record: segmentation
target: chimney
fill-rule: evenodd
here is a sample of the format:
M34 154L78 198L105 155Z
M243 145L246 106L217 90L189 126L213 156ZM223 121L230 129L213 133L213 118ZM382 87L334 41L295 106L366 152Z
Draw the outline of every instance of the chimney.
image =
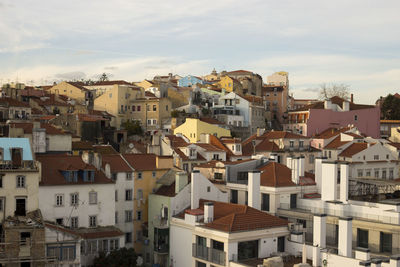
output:
M269 161L273 162L277 162L278 158L278 155L274 153L272 154L270 154Z
M261 209L260 196L260 171L249 171L248 174L248 204L249 206L259 210Z
M317 188L318 193L321 193L322 174L322 163L323 159L327 159L322 157L318 157L316 158L315 159L315 180Z
M199 186L200 180L199 182L200 176L200 171L198 170L193 170L191 176L191 209L195 209L199 208L199 203L200 197L199 190Z
M291 159L287 158L287 162L288 160L290 161L290 165L287 167L291 168L291 174L292 180L295 184L299 184L299 180L300 162L300 158L298 157L292 157Z
M353 94L351 94L351 97L350 102L353 103Z
M326 214L315 214L313 218L313 244L314 246L318 246L321 248L325 248L326 246Z
M350 109L350 103L348 101L344 100L342 104L342 110L345 111L349 111Z
M299 159L299 177L304 177L305 169L305 158L304 156L300 156Z
M321 196L321 200L326 201L333 201L337 199L337 176L338 172L337 167L337 163L335 162L323 161L322 164L322 181Z
M188 178L186 173L184 172L177 172L175 176L175 193L178 194L188 183Z
M332 109L332 103L330 99L328 99L324 101L324 109Z
M343 163L341 163L340 168L340 201L345 204L347 203L348 199L348 193L349 175L349 163L347 162Z
M339 230L338 251L338 255L346 257L352 257L352 218L350 217L340 217L339 220Z
M214 213L214 203L212 202L205 202L204 205L204 223L209 223L213 221Z

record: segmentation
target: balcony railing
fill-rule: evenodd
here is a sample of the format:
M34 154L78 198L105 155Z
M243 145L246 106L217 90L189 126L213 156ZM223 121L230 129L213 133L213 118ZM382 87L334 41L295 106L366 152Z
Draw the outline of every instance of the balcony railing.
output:
M208 261L217 264L221 265L225 265L226 257L226 252L211 248L203 246L196 244L192 244L192 255L193 257Z
M154 244L154 252L159 253L168 253L169 251L169 245L165 243L157 243L159 244Z

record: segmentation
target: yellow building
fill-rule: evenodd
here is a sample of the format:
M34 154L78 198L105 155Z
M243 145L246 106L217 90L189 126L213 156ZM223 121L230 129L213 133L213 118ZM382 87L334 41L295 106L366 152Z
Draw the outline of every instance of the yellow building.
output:
M234 78L233 78L226 75L222 77L221 77L219 81L216 83L220 88L224 89L228 92L234 92L239 93L241 94L243 90L242 86L240 82Z
M170 169L173 168L173 158L170 156L157 156L153 154L123 154L124 157L134 170L134 208L133 206L134 214L134 232L133 234L134 248L136 252L141 253L144 251L144 241L148 236L147 228L148 224L148 220L153 218L148 218L148 198L149 194L153 193L153 189L156 189L156 183L158 179Z
M137 86L141 87L145 89L147 89L151 87L155 87L154 83L151 81L144 79L146 80L144 80L140 82L135 82L134 84Z
M122 123L126 121L139 121L146 132L147 131L153 131L161 128L163 120L170 117L171 107L170 101L166 98L158 98L153 94L149 92L145 92L143 88L134 86L120 85L114 85L113 87L103 94L98 97L94 100L94 109L99 110L103 110L115 116L111 121L110 125L119 129L120 129Z
M225 136L231 136L231 131L218 126L214 123L210 123L197 119L191 118L187 118L185 122L181 125L174 129L174 133L175 135L179 133L183 135L189 139L191 143L195 143L200 140L200 135L204 133L205 134L210 134L218 137ZM209 121L214 121L213 119Z
M60 95L64 95L72 99L78 100L82 103L86 101L89 98L90 90L84 87L84 84L80 82L68 82L64 81L50 88L49 91L52 94Z

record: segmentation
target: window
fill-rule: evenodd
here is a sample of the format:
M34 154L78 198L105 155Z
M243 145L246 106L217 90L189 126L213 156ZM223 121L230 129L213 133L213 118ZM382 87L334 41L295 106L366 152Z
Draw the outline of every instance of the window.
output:
M380 232L380 252L385 253L385 252L390 253L392 253L392 235L393 234L389 233Z
M128 180L132 180L132 173L126 173L126 179Z
M142 172L138 172L137 174L139 174L137 176L139 180L142 179Z
M132 210L126 210L125 213L125 222L132 222Z
M93 216L89 216L89 227L96 227L97 225L97 216L95 215Z
M191 148L190 150L189 148L189 153L190 157L195 157L196 155L196 150Z
M118 199L118 190L115 190L115 200L117 203Z
M263 192L262 197L262 199L261 210L266 211L270 211L270 195L268 194L264 194Z
M367 169L366 171L366 175L364 176L368 177L371 177L371 169Z
M143 236L143 235L141 230L137 230L139 231L136 231L136 239L137 241L141 241Z
M142 219L142 211L137 211L136 214L136 219L139 221L143 220Z
M70 200L71 206L76 206L78 205L79 197L78 193L73 193L69 196L71 197L71 202Z
M156 111L157 109L156 105L153 105L153 111Z
M141 111L141 106L139 105L138 104L137 109L138 112Z
M379 155L374 155L374 160L379 160Z
M379 169L374 169L374 176L375 178L379 178Z
M154 170L152 173L152 177L155 178L156 176L156 172Z
M389 154L386 154L386 159L389 159Z
M57 218L56 220L56 224L59 225L63 225L63 218Z
M19 175L18 177L17 175L16 182L16 187L19 188L25 188L25 176Z
M118 212L115 212L115 224L118 224Z
M4 207L4 199L2 198L0 198L0 211L3 211L4 210L3 205Z
M219 154L213 154L213 160L219 160Z
M132 105L132 109L131 109L133 112L136 111L136 106L134 105Z
M149 111L150 111L150 105L146 105L146 110Z
M364 248L368 248L368 230L364 230L359 228L357 228L357 246L360 247Z
M331 158L332 154L331 156L331 151L328 151L328 157Z
M222 180L223 179L223 175L224 174L220 173L215 172L214 175L214 179L218 180Z
M389 170L389 179L393 179L394 177L394 169L392 168L390 169Z
M143 190L142 189L138 189L137 192L137 198L138 200L142 200L143 198Z
M387 173L386 169L382 169L382 178L385 179L386 179L386 173Z
M127 232L129 233L125 233L125 243L132 243L132 232Z
M71 228L78 228L79 226L78 221L78 217L71 217L71 221L70 222Z
M309 163L312 164L313 164L315 160L315 156L313 155L309 155Z
M4 174L0 174L0 188L4 187L3 186L3 178ZM1 161L1 157L0 159Z
M300 140L302 141L299 141L299 147L302 148L304 147L304 141Z
M207 192L210 192L211 191L211 187L209 186L207 186Z
M294 141L292 140L289 141L290 148L293 148L294 146Z
M357 121L358 119L358 115L354 115L354 120Z
M357 171L357 175L358 177L362 177L363 175L363 170L362 169L358 169Z
M128 189L126 190L125 191L125 200L127 201L131 201L132 199L132 189Z
M187 172L188 172L188 163L184 163L183 166L183 170Z
M290 197L290 209L294 209L297 208L297 194L291 194Z
M58 194L57 196L56 194L56 206L61 206L65 205L63 203L63 196L62 194Z
M89 204L97 204L97 192L89 192Z
M157 120L155 119L153 119L153 125L156 125L157 124Z
M147 125L151 125L152 120L150 119L147 120Z
M166 111L168 111L168 105L166 105Z

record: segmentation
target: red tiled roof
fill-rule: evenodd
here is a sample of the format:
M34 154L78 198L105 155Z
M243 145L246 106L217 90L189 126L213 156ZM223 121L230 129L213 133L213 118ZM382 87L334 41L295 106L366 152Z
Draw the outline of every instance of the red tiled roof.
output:
M123 80L115 80L113 81L99 81L92 84L90 86L100 86L117 85L115 84L120 85L131 85L133 84Z
M311 109L324 109L324 101L320 101L309 105L306 105L296 110L291 111L293 112L300 111L307 111ZM350 103L350 110L357 110L364 109L375 108L375 106L371 105L356 104L351 102ZM345 100L337 96L335 96L331 98L330 99L333 105L334 104L335 104L341 107L342 107L343 103ZM291 112L290 110L289 113Z
M106 111L98 110L89 110L89 113L90 115L94 115L106 117L115 117L115 116L111 114Z
M335 136L341 134L339 133L347 132L345 131L352 129L349 127L337 128L333 128L333 127L325 130L319 134L315 134L314 137L314 138L319 139L328 139Z
M179 148L174 148L174 152L178 154L180 158L184 161L206 161L204 157L198 153L196 153L197 157L194 159L189 159L189 157L184 154Z
M73 86L78 88L83 91L89 91L88 89L84 87L85 85L84 83L80 82L66 82L69 84Z
M214 220L210 223L205 224L206 228L214 229L219 231L228 232L250 231L262 229L266 229L276 227L284 227L288 225L288 221L253 208L243 205L221 202L202 200L200 200L200 210L204 211L204 202L214 202Z
M49 154L47 155L38 155L37 159L41 164L41 180L40 185L48 186L55 185L64 185L87 184L103 184L114 183L105 176L103 172L94 169L94 166L84 163L80 156L74 156L59 154ZM94 182L84 182L82 177L78 176L78 182L67 182L61 172L63 170L95 170L95 171Z
M104 154L106 155L102 155L102 166L104 170L106 164L109 164L112 173L117 172L133 172L133 170L125 161L120 154Z
M174 135L166 135L165 137L169 139L171 143L171 146L174 147L184 147L189 145L189 143L188 143L181 137Z
M354 137L356 139L363 139L364 137L358 134L353 133L349 132L345 132L344 134Z
M48 223L45 223L45 226L56 230L68 233L74 235L79 236L85 239L94 239L110 237L116 237L124 235L124 233L117 228L112 226L92 228L88 228L74 229L65 228L61 226Z
M156 170L156 155L154 154L123 154L123 156L130 165L137 171Z
M89 141L75 141L73 142L72 143L72 150L93 150L93 147L94 143Z
M39 105L42 106L70 106L70 104L61 101L56 99L55 95L52 94L42 98L32 99L34 101Z
M342 146L350 142L351 141L341 141L341 139L340 135L335 138L323 148L326 149L337 149Z
M219 152L224 152L226 151L222 149L215 146L211 144L203 143L196 143L195 145L200 147L206 150L206 151Z
M77 114L77 117L79 121L92 122L101 121L105 121L106 119L102 116L86 114Z
M68 133L67 133L62 130L55 127L51 124L47 123L40 123L40 128L44 129L46 130L46 134L53 135L61 135L70 134ZM32 134L33 127L33 123L28 123L30 122L26 123L12 123L9 125L13 128L21 128L23 129L25 134Z
M176 195L175 188L175 182L174 182L170 185L162 185L155 193L156 195L160 195L170 197L174 197Z
M273 187L281 187L296 186L296 184L292 181L291 174L291 169L284 165L279 163L273 162L271 162L260 168L257 169L263 172L261 174L260 185L262 186Z
M20 95L22 96L33 97L42 97L46 95L45 91L41 90L36 90L32 88L29 88L25 87L25 89L20 91Z
M110 154L118 154L118 152L110 145L93 145L93 150L94 152L99 153L103 155Z
M6 105L9 107L28 107L28 108L30 107L28 103L23 102L16 100L12 98L6 97L0 97L0 103L8 104Z
M251 71L243 70L237 70L233 71L227 72L228 76L230 74L238 75L241 74L248 74L246 75L251 74L253 73Z
M220 125L224 124L224 123L217 120L213 118L206 117L202 117L201 119L200 117L200 121L210 124Z
M250 95L241 95L239 94L241 97L252 103L257 103L259 105L263 105L263 101L262 97Z
M368 148L368 144L366 143L353 143L347 148L338 155L341 157L351 157L356 154Z

